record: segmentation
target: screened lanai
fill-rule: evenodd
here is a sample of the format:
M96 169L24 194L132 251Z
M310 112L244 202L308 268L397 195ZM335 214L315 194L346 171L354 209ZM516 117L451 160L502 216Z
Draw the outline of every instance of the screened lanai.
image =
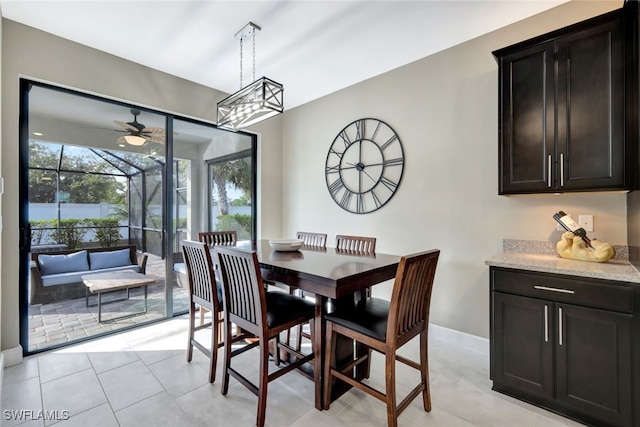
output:
M26 354L70 344L185 313L187 309L185 282L177 279L173 266L181 261L181 240L197 238L197 232L221 229L235 229L243 239L255 238L256 137L240 132L223 131L210 124L142 107L22 79L20 150L20 282L20 340ZM105 293L100 312L96 306L96 295L87 294L83 268L69 273L76 276L74 291L36 293L33 289L42 289L38 261L44 256L76 256L86 250L90 260L94 251L111 254L128 248L133 253L132 264L140 268L140 258L146 260L141 273L153 283L125 292Z
M96 321L95 297L90 294L91 306L88 299L65 293L43 300L34 290L38 282L29 277L29 325L31 349L46 348L95 334L132 326L166 317L166 254L163 227L168 210L164 209L163 194L165 163L161 156L62 144L33 139L29 143L29 215L31 264L36 256L48 255L57 257L78 254L84 250L100 248L101 253L114 253L128 246L134 246L137 253L145 254L145 274L156 281L146 289L130 289L127 299L122 297L123 292L104 295L105 305L101 307L103 322ZM176 241L186 237L187 206L178 195L174 216ZM187 311L186 290L179 287L175 278L169 277L174 313ZM188 162L184 160L173 160L174 183L185 183L188 178L179 175L186 173ZM185 193L176 191L176 195Z
M78 248L120 246L124 244L135 244L139 250L164 258L162 225L164 212L162 208L164 161L154 156L118 151L75 146L31 140L29 146L30 155L29 170L29 214L31 230L31 251L42 252L52 249L74 249ZM174 161L175 173L185 170L184 162ZM182 212L183 219L187 212ZM178 218L177 225L182 221Z

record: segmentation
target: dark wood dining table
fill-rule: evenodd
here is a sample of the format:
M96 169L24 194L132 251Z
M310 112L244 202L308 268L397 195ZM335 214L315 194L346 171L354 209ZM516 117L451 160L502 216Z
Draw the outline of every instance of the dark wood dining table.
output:
M394 278L401 256L377 253L364 253L328 248L302 247L299 251L286 252L276 251L271 248L268 240L257 241L238 241L236 246L243 249L255 250L259 261L264 279L280 282L307 292L315 294L315 313L313 337L315 384L315 407L320 410L323 406L322 397L322 372L325 343L325 326L323 319L330 301L334 304L339 304L341 299L353 298L354 294L361 292L374 285Z

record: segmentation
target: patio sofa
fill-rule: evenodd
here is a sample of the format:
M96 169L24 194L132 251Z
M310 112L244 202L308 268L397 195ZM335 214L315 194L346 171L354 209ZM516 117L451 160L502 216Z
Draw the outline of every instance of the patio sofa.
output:
M30 265L30 304L44 304L76 298L84 297L86 293L86 287L82 281L81 276L86 274L125 270L131 270L142 273L146 271L147 254L137 252L135 244L128 246L105 248L93 248L73 251L69 250L47 253L32 253Z

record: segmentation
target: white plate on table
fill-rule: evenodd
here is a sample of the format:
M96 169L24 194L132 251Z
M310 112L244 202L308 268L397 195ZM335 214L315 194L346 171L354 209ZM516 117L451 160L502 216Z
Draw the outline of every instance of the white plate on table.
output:
M278 240L269 240L269 243L272 249L276 250L274 251L290 252L299 250L303 245L304 241L300 239L280 239Z

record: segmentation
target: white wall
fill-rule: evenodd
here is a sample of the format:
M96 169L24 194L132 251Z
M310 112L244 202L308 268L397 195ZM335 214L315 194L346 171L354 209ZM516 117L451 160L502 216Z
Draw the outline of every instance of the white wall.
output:
M26 77L152 108L215 123L216 103L227 95L222 92L178 78L48 34L9 20L2 20L2 84L1 169L5 179L5 190L2 211L5 227L0 247L2 253L1 262L0 290L2 294L1 309L1 349L14 348L19 345L18 274L19 255L18 250L18 139L19 77ZM281 177L280 170L281 118L277 117L252 129L260 134L260 144L268 145L271 150L262 150L273 167L266 176L259 176L259 199L277 201L261 212L266 217L262 219L263 231L279 235L281 223ZM275 231L268 227L279 227Z
M498 196L498 68L491 51L619 7L621 2L572 2L547 12L327 96L287 112L283 125L283 177L284 233L291 237L297 230L327 232L332 244L335 234L377 236L377 251L383 253L405 254L432 248L442 249L431 307L431 321L436 324L481 337L489 336L489 276L484 261L502 249L502 238L558 241L559 237L552 214L561 209L574 215L594 213L595 231L590 235L614 244L626 244L626 202L624 194L535 195L512 197ZM324 169L328 149L338 132L353 120L367 117L381 119L393 127L403 143L406 159L403 180L394 198L379 211L364 215L350 214L340 208L331 198L325 184ZM388 282L378 294L390 296Z
M1 332L2 328L2 289L1 284L2 270L3 270L1 261L0 264L0 351L4 348L2 345L2 336ZM2 12L0 9L0 59L3 54L3 25ZM3 195L0 195L0 242L2 239L4 222L2 217ZM2 151L0 148L0 177L3 177L2 172ZM0 370L3 371L4 365L4 358L0 356ZM3 117L2 108L2 104L0 101L0 123L2 123ZM0 132L0 147L3 146L2 132ZM3 259L2 249L2 245L0 244L0 260ZM0 83L2 80L2 67L0 67ZM0 100L2 99L2 85L0 85ZM0 385L0 392L2 387Z

